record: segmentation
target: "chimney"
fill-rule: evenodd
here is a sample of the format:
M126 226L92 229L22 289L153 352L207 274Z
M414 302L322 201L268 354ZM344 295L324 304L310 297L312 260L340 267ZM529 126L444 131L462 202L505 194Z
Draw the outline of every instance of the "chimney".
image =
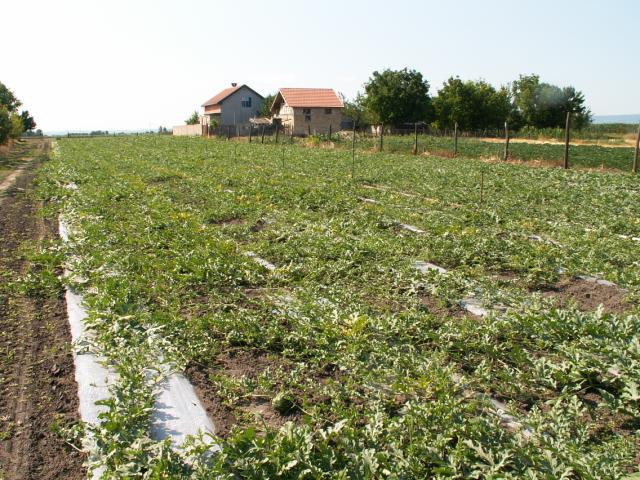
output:
M230 84L232 85L231 86L235 88L237 85L238 84L234 82Z

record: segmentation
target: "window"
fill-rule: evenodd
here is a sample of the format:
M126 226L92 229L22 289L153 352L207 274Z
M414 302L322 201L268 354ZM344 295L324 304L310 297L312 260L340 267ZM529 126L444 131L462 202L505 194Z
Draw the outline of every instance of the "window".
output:
M311 109L309 108L304 108L303 111L305 122L311 122Z
M311 122L311 115L305 115L305 122Z
M244 108L251 108L252 104L252 98L250 97L241 97L241 106Z
M332 114L332 109L330 108L325 108L325 114L330 115L328 114Z

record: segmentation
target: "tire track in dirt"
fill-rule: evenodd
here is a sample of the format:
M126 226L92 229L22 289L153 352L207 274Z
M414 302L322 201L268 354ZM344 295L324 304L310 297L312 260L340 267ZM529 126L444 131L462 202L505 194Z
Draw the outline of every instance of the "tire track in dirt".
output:
M0 478L4 480L25 479L78 479L86 476L82 463L84 456L67 444L56 430L78 420L78 405L69 330L65 314L63 291L50 295L13 288L10 283L36 268L24 257L23 248L34 246L57 235L57 223L38 216L39 204L27 195L34 180L37 163L33 161L22 168L0 198L2 209L0 215ZM46 153L46 143L39 147Z

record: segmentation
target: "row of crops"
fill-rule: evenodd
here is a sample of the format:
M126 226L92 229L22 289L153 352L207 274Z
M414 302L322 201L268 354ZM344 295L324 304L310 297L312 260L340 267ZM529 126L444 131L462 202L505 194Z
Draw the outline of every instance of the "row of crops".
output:
M58 262L66 257L85 296L96 349L111 361L119 376L99 426L84 429L96 439L94 462L115 476L154 478L619 478L634 472L639 459L640 397L640 318L635 314L639 288L640 184L634 175L529 168L470 160L360 152L353 163L349 151L252 144L200 139L131 137L59 140L55 157L42 172L40 193L78 232L68 247L51 248ZM203 455L209 447L200 438L178 452L149 437L149 416L154 400L153 369L160 353L187 371L219 431L220 453ZM579 273L613 281L626 291L611 310L579 309L570 302L560 306L543 292ZM488 308L502 306L485 317L472 316L457 306L459 300L471 296ZM517 422L507 426L489 399L499 399ZM418 271L416 261L431 262L447 269L446 273ZM273 270L254 260L256 256L276 266Z
M451 158L457 149L457 158L464 158L494 160L502 160L504 156L504 141L497 139L491 141L474 137L459 137L456 148L453 136L436 136L418 134L418 153L422 155ZM589 169L599 169L631 171L634 157L634 148L621 146L574 145L570 146L570 168ZM565 145L558 143L533 143L514 140L509 144L509 160L519 162L535 162L547 166L562 166ZM330 145L342 149L352 149L352 136L344 132L332 135L330 143L328 136L305 139L293 139L281 136L277 139L280 145L289 145L300 143L324 146ZM382 144L383 151L390 153L400 153L409 154L413 152L415 145L415 135L385 135ZM380 137L357 134L355 146L358 151L375 151L380 149ZM254 137L252 142L259 143L274 144L276 140L275 136L264 137Z

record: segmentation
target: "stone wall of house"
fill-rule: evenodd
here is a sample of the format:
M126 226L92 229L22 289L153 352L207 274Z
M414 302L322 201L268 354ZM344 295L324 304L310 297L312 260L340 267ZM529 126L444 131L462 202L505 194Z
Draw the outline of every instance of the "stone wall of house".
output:
M326 108L310 108L311 119L307 122L306 118L305 109L296 107L293 110L294 135L308 135L310 130L312 135L325 135L329 133L330 125L332 133L341 130L342 114L342 109L338 108L324 109Z

